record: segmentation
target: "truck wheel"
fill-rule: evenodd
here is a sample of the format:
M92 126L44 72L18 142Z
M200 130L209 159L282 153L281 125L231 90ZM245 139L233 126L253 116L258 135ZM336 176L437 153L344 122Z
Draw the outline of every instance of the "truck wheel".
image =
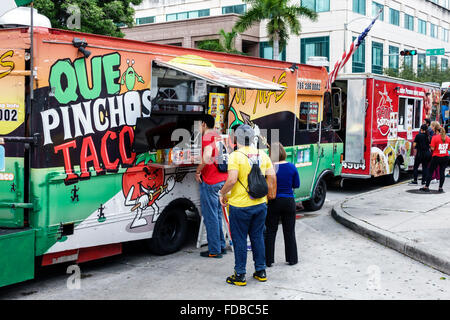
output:
M187 220L185 212L182 209L176 208L167 212L163 212L156 222L152 238L146 241L152 252L158 255L166 255L178 251L185 242L187 233Z
M392 175L391 173L388 177L387 175L387 183L390 184L395 184L399 182L400 178L401 170L400 166L400 162L397 160L394 165Z
M303 202L303 203L305 210L310 211L316 211L321 209L324 203L325 202L327 189L325 181L322 178L318 183L316 187L313 195L311 199Z

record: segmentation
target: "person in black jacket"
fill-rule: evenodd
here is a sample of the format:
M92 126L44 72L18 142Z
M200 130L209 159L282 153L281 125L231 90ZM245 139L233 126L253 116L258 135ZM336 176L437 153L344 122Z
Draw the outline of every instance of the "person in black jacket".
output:
M421 163L422 165L422 185L424 185L428 176L428 167L431 156L428 134L427 133L428 128L426 124L422 124L420 129L420 133L416 135L413 145L413 148L416 149L416 153L414 161L413 178L410 184L417 184L418 172L418 168Z

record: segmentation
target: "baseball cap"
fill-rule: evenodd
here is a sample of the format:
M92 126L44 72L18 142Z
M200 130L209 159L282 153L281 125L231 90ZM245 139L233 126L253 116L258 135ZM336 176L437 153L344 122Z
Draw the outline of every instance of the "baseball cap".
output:
M241 145L248 145L252 139L255 135L255 133L252 127L246 124L242 124L244 125L241 125L236 129L234 134L236 138L238 143ZM248 141L248 143L244 142Z

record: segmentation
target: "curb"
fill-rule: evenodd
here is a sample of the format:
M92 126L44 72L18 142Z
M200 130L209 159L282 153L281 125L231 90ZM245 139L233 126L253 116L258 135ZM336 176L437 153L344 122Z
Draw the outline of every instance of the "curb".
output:
M351 201L354 197L341 201L332 208L331 215L337 222L354 231L385 246L397 251L409 257L446 274L450 275L450 257L444 257L434 250L425 247L412 241L380 228L376 226L356 218L345 212L342 206L346 202ZM356 196L358 197L372 193L373 191Z

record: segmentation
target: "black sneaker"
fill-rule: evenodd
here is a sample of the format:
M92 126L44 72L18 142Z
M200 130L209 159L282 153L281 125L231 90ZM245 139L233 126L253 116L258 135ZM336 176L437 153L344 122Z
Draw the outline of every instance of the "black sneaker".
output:
M443 188L439 188L438 192L440 193L444 193L444 192Z
M210 258L222 258L222 254L210 254L210 252L209 251L205 251L200 253L200 256Z
M267 278L265 270L259 270L261 271L257 271L253 274L253 278L257 279L258 281L263 282L267 281Z
M423 187L419 189L420 191L425 192L430 192L430 189L427 187Z
M416 181L411 181L410 184L416 185L419 183Z
M247 282L246 281L245 274L238 274L235 272L234 274L229 277L227 277L226 281L227 283L239 286L246 286Z

